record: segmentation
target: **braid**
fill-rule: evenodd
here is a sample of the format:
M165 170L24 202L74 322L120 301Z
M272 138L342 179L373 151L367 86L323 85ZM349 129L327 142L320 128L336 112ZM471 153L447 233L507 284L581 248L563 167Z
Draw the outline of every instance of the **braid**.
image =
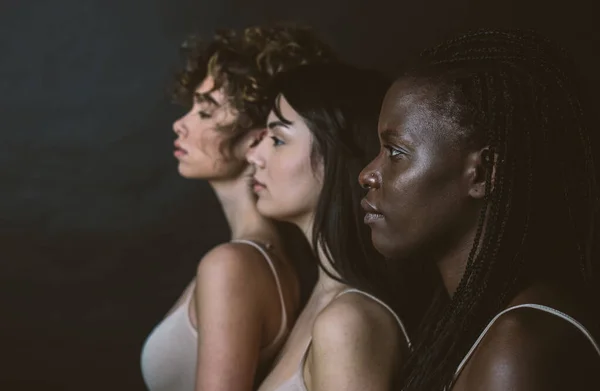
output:
M565 52L547 40L530 32L508 31L479 31L464 35L422 52L423 66L412 74L435 84L438 89L465 99L445 103L465 106L455 120L484 141L489 148L484 204L479 218L474 242L468 257L464 274L449 303L443 306L438 299L423 320L425 327L402 373L403 391L442 390L451 384L458 365L492 317L505 307L536 270L536 260L544 250L544 244L558 238L568 241L567 259L561 259L563 269L572 264L570 255L576 255L582 280L592 284L590 247L593 239L590 234L598 199L591 148L577 92L569 77L570 71ZM557 169L557 178L547 173ZM557 222L548 220L554 217L564 219Z

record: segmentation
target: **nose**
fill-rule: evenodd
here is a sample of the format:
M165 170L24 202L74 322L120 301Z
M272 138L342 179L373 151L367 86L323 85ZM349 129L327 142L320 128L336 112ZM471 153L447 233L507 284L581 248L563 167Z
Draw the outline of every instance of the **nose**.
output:
M248 150L246 154L246 159L250 164L260 168L265 168L265 160L262 153L262 148L264 136L256 141Z
M370 190L379 188L381 184L381 176L378 170L374 167L375 159L361 171L359 175L358 181L362 188Z
M174 122L172 127L174 132L179 136L183 136L186 134L186 130L184 122L185 115L174 121Z

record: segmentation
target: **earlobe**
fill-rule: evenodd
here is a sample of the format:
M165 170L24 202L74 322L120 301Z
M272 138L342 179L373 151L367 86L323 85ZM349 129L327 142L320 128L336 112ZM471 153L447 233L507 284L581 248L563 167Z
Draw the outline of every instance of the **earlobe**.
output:
M494 189L496 166L498 159L498 155L494 153L490 147L487 146L473 153L469 156L468 178L469 176L469 195L476 199L483 199L486 195L486 189L491 193ZM487 189L488 183L492 188Z

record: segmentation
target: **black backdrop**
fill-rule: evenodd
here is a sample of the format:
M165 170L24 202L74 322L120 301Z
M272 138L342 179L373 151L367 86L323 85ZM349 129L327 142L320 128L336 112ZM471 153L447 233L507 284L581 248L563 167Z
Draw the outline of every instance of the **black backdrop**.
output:
M162 91L178 61L177 46L189 31L209 32L217 27L235 27L275 20L300 20L314 25L349 61L391 71L407 56L458 31L480 26L533 27L562 42L574 54L592 96L600 82L599 33L593 22L592 1L576 0L559 4L538 0L504 1L432 0L408 1L304 0L238 0L0 0L0 319L0 390L143 390L139 369L139 353L143 340L193 276L196 262L210 246L228 237L217 202L205 183L182 180L177 176L172 152L171 122L182 110L169 104Z

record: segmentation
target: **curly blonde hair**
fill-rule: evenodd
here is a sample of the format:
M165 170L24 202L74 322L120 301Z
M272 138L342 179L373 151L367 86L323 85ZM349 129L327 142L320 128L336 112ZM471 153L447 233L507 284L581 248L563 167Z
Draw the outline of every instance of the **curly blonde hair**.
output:
M176 80L173 91L174 101L191 106L195 90L206 76L211 75L215 82L213 90L223 89L229 105L237 115L235 123L227 127L227 146L232 147L250 129L264 126L269 112L273 104L274 97L269 87L272 77L280 72L286 71L298 66L311 63L335 62L337 58L330 46L318 38L310 27L293 24L277 24L273 25L248 27L242 30L229 29L216 31L212 39L207 40L197 35L192 36L184 42L181 49L185 60L184 68L176 74Z

